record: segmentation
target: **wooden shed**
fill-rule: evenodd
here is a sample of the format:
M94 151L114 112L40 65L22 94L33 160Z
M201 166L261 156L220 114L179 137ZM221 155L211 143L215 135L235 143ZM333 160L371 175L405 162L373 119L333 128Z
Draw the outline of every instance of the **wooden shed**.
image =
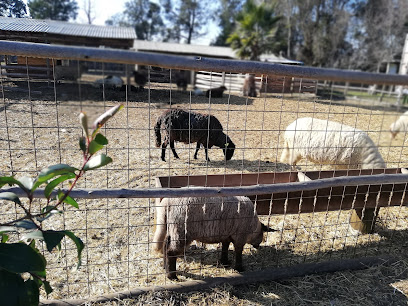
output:
M177 55L237 60L238 57L233 49L229 47L184 44L135 40L133 48L136 51L159 53L171 55ZM171 74L172 83L176 79L178 74L183 74L187 77L190 84L204 90L213 87L224 85L232 91L240 91L244 80L244 75L240 74L212 73L201 71L196 72L194 71L188 72L172 69ZM266 84L260 74L256 76L257 87L264 92L282 92L282 85L285 92L299 92L301 86L301 92L306 90L305 82L300 86L297 79L284 80L280 77L269 76ZM276 64L301 65L304 63L288 59L281 55L267 54L263 54L260 59L263 62L268 62ZM165 69L153 67L149 74L152 82L170 82L170 73L169 69ZM141 66L137 70L146 73L147 67Z
M23 18L0 17L0 40L6 40L52 44L110 48L127 49L133 48L133 42L136 37L135 28L92 25L50 20L46 20ZM5 59L5 66L8 76L18 76L22 73L26 73L27 66L34 71L29 75L32 77L42 77L53 78L50 59L18 57L8 56ZM77 66L77 64L69 61L58 61L53 65L58 66Z

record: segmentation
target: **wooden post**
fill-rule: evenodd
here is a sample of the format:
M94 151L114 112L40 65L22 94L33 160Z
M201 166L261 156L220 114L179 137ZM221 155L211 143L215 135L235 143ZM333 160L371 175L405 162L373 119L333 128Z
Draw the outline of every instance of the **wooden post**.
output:
M367 208L357 209L353 210L350 220L350 224L352 228L359 231L364 234L368 234L373 232L374 230L375 224L379 211L379 207L377 208Z

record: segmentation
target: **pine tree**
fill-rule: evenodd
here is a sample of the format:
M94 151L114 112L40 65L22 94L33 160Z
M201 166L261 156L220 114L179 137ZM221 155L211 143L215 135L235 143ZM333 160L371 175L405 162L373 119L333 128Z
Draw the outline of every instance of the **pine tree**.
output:
M21 0L2 0L0 3L0 16L12 17L21 18L25 16L27 12L25 3Z
M66 21L70 19L76 20L78 9L78 3L74 0L29 0L28 5L30 12L31 17L35 19L46 19Z

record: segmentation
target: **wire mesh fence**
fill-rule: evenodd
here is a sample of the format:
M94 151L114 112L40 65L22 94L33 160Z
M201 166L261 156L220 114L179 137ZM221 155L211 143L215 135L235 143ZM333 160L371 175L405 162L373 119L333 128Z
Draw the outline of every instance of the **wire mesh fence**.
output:
M183 58L115 51L0 42L0 49L4 56L19 55L17 66L2 61L1 74L0 167L2 175L34 175L47 166L59 163L78 165L81 156L77 144L82 132L77 116L83 110L92 118L111 106L123 103L126 107L104 126L104 133L109 141L106 151L113 159L113 163L86 175L72 196L77 198L80 209L64 206L64 214L54 217L44 226L52 230L69 229L76 233L85 243L82 266L76 271L76 247L69 241L64 242L62 251L50 253L43 249L48 262L48 277L55 290L48 298L84 298L143 286L168 284L161 256L154 251L155 211L160 205L159 198L191 195L210 196L245 195L250 197L261 222L277 231L264 234L265 239L258 250L246 243L243 252L243 265L248 272L273 267L286 267L301 263L353 258L382 254L394 254L404 246L399 241L406 239L408 209L405 205L407 147L405 141L405 127L394 138L390 137L390 125L404 113L403 96L395 91L394 85L407 85L408 80L405 76L375 75L365 73L281 66L261 63ZM165 161L161 160L162 148L157 148L154 127L159 117L169 108L212 115L222 124L223 132L236 145L231 160L225 160L225 147L219 143L208 149L209 161L201 147L195 159L196 143L184 143L176 141L174 145L179 158L175 158L169 145L165 150ZM220 263L221 244L193 242L191 246L183 248L177 267L180 281L230 274L236 271ZM207 72L205 88L190 83L186 91L178 87L173 73L178 69ZM286 145L285 131L292 122L303 117L325 120L326 124L316 128L299 126L292 130L303 142ZM244 96L235 82L244 81L244 73L256 74L257 97ZM374 212L368 222L375 226L371 234L365 234L351 225L355 211L367 216ZM23 211L14 205L2 203L0 224L23 215ZM135 64L147 65L146 84L140 86L131 75ZM280 161L285 150L306 150L296 164ZM362 157L366 151L382 158L385 167L370 166ZM153 67L164 67L165 82L152 82L149 77ZM220 98L206 94L207 89L220 86L220 81L226 88ZM205 127L200 131L187 130L191 139L191 133L205 132L202 147L207 147L212 138ZM40 66L49 72L40 76L32 60L36 56L45 59ZM362 158L353 164L347 151ZM38 211L47 203L38 195ZM327 126L327 120L343 124L334 128ZM320 146L312 141L317 136L323 139ZM68 59L70 69L61 68ZM346 144L342 141L349 138L356 142ZM120 78L120 83L110 83L116 77ZM378 84L374 92L368 84ZM311 185L322 180L326 185ZM192 126L192 120L189 116L187 126ZM176 189L193 186L190 190ZM247 222L243 215L240 224ZM202 209L213 210L210 205ZM345 176L351 180L341 181Z

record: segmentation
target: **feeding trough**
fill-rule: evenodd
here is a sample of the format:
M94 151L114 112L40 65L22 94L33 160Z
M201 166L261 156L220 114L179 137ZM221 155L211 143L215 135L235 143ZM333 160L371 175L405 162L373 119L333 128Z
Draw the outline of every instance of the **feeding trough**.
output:
M364 233L372 231L380 207L408 205L405 195L407 183L385 183L379 182L374 184L346 185L305 190L259 194L245 194L254 202L258 215L283 214L291 214L306 213L353 209L354 211L350 221L352 227ZM250 173L214 175L170 176L156 177L156 186L160 188L178 188L191 186L214 187L237 187L270 184L305 182L340 177L359 177L380 174L407 174L407 170L403 168L389 168L383 169L339 170L328 171L284 172Z

